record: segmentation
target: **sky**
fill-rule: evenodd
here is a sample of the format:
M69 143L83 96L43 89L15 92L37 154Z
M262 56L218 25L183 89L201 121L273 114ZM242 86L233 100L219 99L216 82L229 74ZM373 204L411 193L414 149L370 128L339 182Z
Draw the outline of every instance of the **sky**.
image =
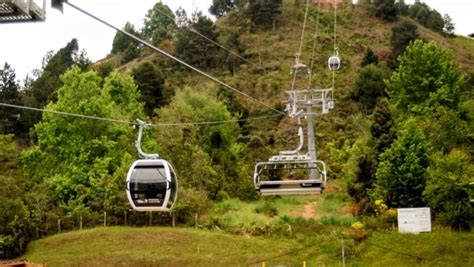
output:
M49 6L49 0L47 0L46 21L39 23L0 24L0 62L2 69L4 62L8 62L16 72L17 80L22 80L35 69L41 68L41 61L48 51L52 50L56 51L64 46L74 38L78 38L80 49L85 49L89 58L94 62L107 56L110 51L115 34L114 30L92 19L65 5L63 14L56 10L52 10ZM136 30L141 28L147 12L158 0L69 0L69 2L93 14L117 27L122 28L127 21L135 25ZM467 35L474 32L474 0L425 0L423 1L443 15L448 13L455 23L457 34ZM174 11L181 6L190 14L197 9L208 15L208 9L213 0L161 0ZM414 0L404 0L408 4L413 4ZM34 0L41 3L42 0Z

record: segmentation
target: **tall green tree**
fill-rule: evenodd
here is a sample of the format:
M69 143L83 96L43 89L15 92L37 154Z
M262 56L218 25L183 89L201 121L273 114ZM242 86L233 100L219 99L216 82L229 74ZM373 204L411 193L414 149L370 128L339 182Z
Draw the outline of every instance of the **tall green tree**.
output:
M20 171L19 161L20 149L14 140L12 134L6 135L0 134L0 225L0 258L5 259L12 259L21 255L24 251L28 242L32 239L31 231L32 225L27 207L24 201L24 191Z
M276 17L281 13L282 0L249 0L248 3L247 11L252 21L253 22L258 25L268 26L272 25L275 30Z
M443 17L444 25L443 29L443 33L447 36L451 37L455 36L455 25L451 17L447 14L446 13Z
M111 53L117 53L121 52L123 55L122 63L128 62L138 56L140 49L140 44L136 41L125 35L119 32L117 32L113 40ZM127 21L123 29L124 31L140 38L139 32L135 30L134 25Z
M378 100L373 112L370 118L371 122L370 130L371 134L374 139L374 146L375 154L379 155L385 151L392 143L395 138L395 134L394 123L390 109L390 103L386 98L382 98Z
M358 75L355 85L354 89L350 92L350 96L353 100L357 101L362 111L366 114L371 114L376 104L378 99L385 96L385 85L384 80L387 76L386 72L385 72L380 68L374 65L370 64L360 69Z
M422 207L425 203L421 195L425 188L429 163L430 148L422 131L415 120L411 119L406 122L402 125L397 138L388 149L379 156L379 164L376 173L376 185L372 197L382 199L391 207L397 208L414 207Z
M440 33L442 33L444 24L443 18L440 13L435 10L430 8L427 4L419 1L415 1L415 3L410 6L408 13L410 17L414 19L420 23L424 26Z
M6 62L0 70L0 102L8 104L21 104L21 101L19 91L19 87L15 79L16 77L15 70ZM18 118L20 113L17 109L2 107L0 110L0 133L7 134L11 133L15 133L19 131L18 126Z
M191 20L188 25L179 29L177 33L176 48L176 52L181 59L194 66L202 68L207 68L216 66L218 57L218 49L216 46L192 31L196 31L205 36L209 39L217 42L218 35L212 20L205 16L200 12L193 13L193 15Z
M44 108L49 101L55 101L57 98L57 91L63 84L59 77L70 68L77 63L76 59L80 59L77 55L79 49L79 45L77 39L72 39L66 46L60 49L55 53L51 52L47 54L43 60L42 69L36 72L36 78L31 80L27 85L23 93L23 103L27 106L39 108ZM36 112L24 111L21 117L21 122L25 131L28 131L34 124L40 120L40 114ZM83 66L88 69L88 64L77 64Z
M183 184L198 190L207 192L211 199L219 199L225 196L246 197L253 193L247 176L248 170L244 160L245 146L237 142L240 131L236 121L222 124L187 125L178 127L172 127L166 130L157 132L157 138L165 156L170 159L179 171L180 179ZM197 87L192 89L187 87L182 91L178 91L169 106L161 108L158 113L161 122L194 122L225 121L232 120L232 116L225 106L210 89Z
M428 171L429 174L426 188L424 192L424 196L427 202L432 209L436 217L444 224L448 225L457 230L470 230L473 224L474 218L474 209L472 203L470 203L470 196L472 177L474 177L474 166L472 163L472 159L468 154L461 150L453 149L449 154L445 155L438 153L433 158L433 162Z
M233 9L234 9L235 5L234 0L213 0L212 4L209 9L209 11L210 13L218 18L223 16Z
M364 57L361 63L361 67L364 67L370 64L377 65L378 65L379 59L378 57L373 51L370 47L368 47L364 55Z
M64 208L66 213L73 213L77 209L86 208L97 211L110 211L114 205L125 208L124 199L114 204L109 199L120 193L123 197L122 183L126 170L132 159L130 151L133 143L133 138L130 134L131 129L128 125L120 124L113 124L107 121L100 121L45 113L42 121L35 126L38 140L38 144L23 154L23 164L27 176L37 184L46 184L58 201L56 204ZM144 117L137 90L132 78L114 72L103 81L94 71L82 72L78 67L74 67L60 78L64 84L58 91L58 101L48 104L48 109L57 111L131 121L135 119Z
M132 74L138 89L141 94L141 101L145 103L145 111L147 115L152 116L154 109L158 108L167 103L171 99L164 97L165 83L164 76L160 70L151 62L145 62L137 68L133 70Z
M403 20L392 28L392 33L390 41L392 47L391 60L390 65L394 68L398 66L397 58L403 53L408 45L412 42L421 37L418 32L418 27L412 22L408 20Z
M175 16L171 9L165 4L160 1L155 4L147 13L146 17L144 21L144 26L142 30L143 35L148 38L154 43L158 43L163 40L172 38L172 34L176 26L175 21Z
M399 58L400 64L398 70L394 72L387 84L387 91L390 97L390 100L399 111L417 114L427 114L433 112L437 106L445 106L451 109L456 109L459 102L461 90L465 81L464 77L458 68L451 53L444 49L439 47L433 42L425 43L419 39L407 48L405 54Z
M398 11L398 14L402 16L404 16L408 15L409 10L409 6L406 4L405 0L400 0L396 1L395 5Z
M383 20L390 22L396 21L398 18L398 10L395 4L395 0L373 0L372 3L374 9L375 15Z

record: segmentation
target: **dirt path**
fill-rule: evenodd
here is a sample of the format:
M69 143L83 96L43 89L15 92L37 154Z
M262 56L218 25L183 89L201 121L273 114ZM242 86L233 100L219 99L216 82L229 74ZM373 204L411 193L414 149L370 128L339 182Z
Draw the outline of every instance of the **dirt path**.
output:
M318 201L314 201L304 205L303 211L294 211L290 212L291 216L302 217L305 219L318 219L322 216L321 215L320 213L319 215L316 209L318 204Z
M312 219L310 218L316 219L320 216L317 216L316 209L317 202L312 202L310 203L309 203L304 206L304 210L301 215L303 218L308 219Z

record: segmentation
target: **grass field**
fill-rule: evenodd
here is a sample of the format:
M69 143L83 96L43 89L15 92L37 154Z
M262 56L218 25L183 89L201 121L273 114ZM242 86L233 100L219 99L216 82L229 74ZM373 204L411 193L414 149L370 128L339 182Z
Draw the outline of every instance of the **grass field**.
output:
M341 266L341 242L336 234L323 234L315 232L308 232L308 242L298 242L292 238L265 238L224 234L219 232L186 228L173 228L153 227L147 228L107 227L64 233L39 240L31 243L26 254L21 257L36 263L45 263L49 266L262 266L263 261L269 266L302 266L304 261L310 266ZM435 229L433 233L415 235L392 232L373 232L368 239L359 245L355 245L349 240L345 240L346 266L473 266L474 260L473 233L455 233L442 229Z

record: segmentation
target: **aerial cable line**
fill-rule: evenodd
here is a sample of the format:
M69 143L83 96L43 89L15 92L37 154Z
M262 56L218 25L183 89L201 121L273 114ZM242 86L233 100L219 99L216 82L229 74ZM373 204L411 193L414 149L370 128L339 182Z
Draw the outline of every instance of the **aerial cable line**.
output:
M336 0L334 0L333 4L334 14L334 31L333 44L334 54L338 55L337 38L337 4ZM332 71L332 88L336 87L335 86L335 71ZM332 93L333 95L333 92Z
M310 70L312 70L314 65L314 60L315 50L318 38L319 25L320 19L320 13L321 1L318 1L317 13L315 31L313 41L313 45L312 49L310 66ZM312 82L312 72L309 73L308 82L308 88L311 88Z
M198 35L199 36L217 46L229 53L243 60L248 63L253 64L253 63L227 48L213 40L201 33L195 29L191 28L188 28L184 26L184 28L188 31ZM170 16L164 12L163 12L160 10L154 10L156 11L167 18L173 21L174 21L173 17Z
M76 117L86 119L105 121L116 123L132 125L140 125L135 121L131 122L129 121L100 117L96 116L79 114L59 111L37 108L17 105L5 103L0 102L0 106L35 111L56 114L56 115ZM238 122L242 122L255 120L266 119L276 117L281 115L271 115L267 116L263 116L244 119L225 120L215 121L188 122L179 122L147 124L147 126L156 127L177 126L200 125L209 125L229 123Z
M302 30L299 47L297 54L296 53L295 63L297 64L301 63L299 61L301 55L304 39L306 25L308 12L309 8L309 0L307 0L306 3L306 5L304 19ZM293 74L293 78L291 87L291 91L294 91L294 87L296 82L297 71L295 70Z
M127 32L99 18L88 12L69 2L65 1L64 3L75 9L80 12L109 27L125 35L165 56L183 65L192 70L225 87L237 93L246 97L254 102L264 106L280 114L285 115L285 113L272 107L269 105L233 87L218 79L195 67L174 56L159 48L139 38L134 35Z

